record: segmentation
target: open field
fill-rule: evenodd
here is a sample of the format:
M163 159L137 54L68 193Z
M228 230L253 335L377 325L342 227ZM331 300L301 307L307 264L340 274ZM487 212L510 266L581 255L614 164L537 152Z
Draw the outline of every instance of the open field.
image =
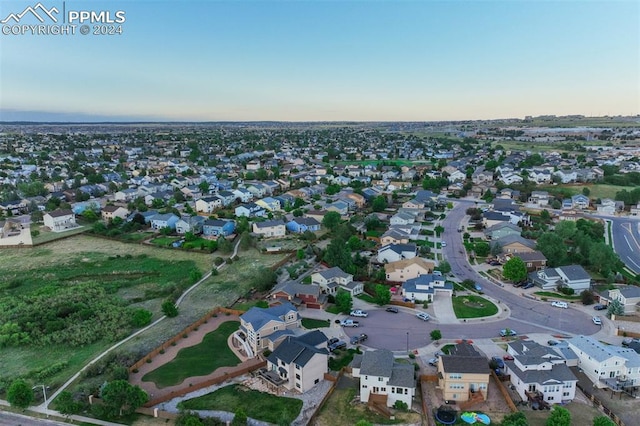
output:
M40 234L32 238L32 243L35 245L43 244L49 242L69 237L71 235L77 235L85 232L89 230L90 228L86 226L81 226L77 228L69 230L65 232L52 232L47 229L42 225L38 225L32 224L31 230L38 230Z
M469 295L464 296L457 296L452 298L453 308L457 318L474 318L485 317L497 314L498 312L498 307L491 302L479 296Z
M182 408L190 410L220 410L234 412L241 407L248 417L276 424L290 424L299 414L303 403L300 399L281 397L270 394L248 389L238 385L231 385L219 389L212 393L185 401L179 404Z
M196 345L181 349L173 360L146 374L142 379L144 381L153 382L160 388L181 384L186 378L207 375L222 367L237 365L240 361L227 344L228 337L239 328L239 322L235 321L223 322L216 330L205 335L202 342Z

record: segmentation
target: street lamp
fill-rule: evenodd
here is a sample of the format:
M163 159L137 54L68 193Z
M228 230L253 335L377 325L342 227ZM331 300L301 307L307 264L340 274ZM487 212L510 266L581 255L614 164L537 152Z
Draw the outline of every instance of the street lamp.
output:
M407 330L406 334L407 338L407 342L406 349L407 353L409 353L409 333Z
M32 387L32 389L34 389L40 387L42 388L43 395L44 397L44 401L45 413L48 418L49 416L47 401L47 397L46 390L48 387L49 386L45 387L42 383L42 385L37 385Z

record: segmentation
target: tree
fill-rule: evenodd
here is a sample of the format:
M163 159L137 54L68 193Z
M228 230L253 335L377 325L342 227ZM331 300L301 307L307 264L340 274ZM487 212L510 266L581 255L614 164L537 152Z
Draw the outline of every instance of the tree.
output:
M375 296L374 301L380 306L386 305L390 302L391 298L391 294L390 289L386 286L381 284L375 285Z
M563 239L558 234L549 232L541 235L537 241L536 248L543 253L548 260L549 266L553 267L558 266L563 264L567 256L567 251Z
M554 230L563 240L567 240L573 238L576 233L577 229L576 227L576 223L572 221L568 221L564 220L566 221L561 221L556 225Z
M474 244L474 251L476 255L477 256L482 257L486 257L490 252L490 247L488 243L483 242L479 242Z
M296 256L298 260L303 260L305 257L305 253L304 249L298 249L296 253Z
M24 409L28 408L34 400L34 393L32 388L22 379L18 379L13 381L9 387L6 396L9 403L13 406Z
M437 237L438 235L438 237L444 232L445 228L442 226L440 225L436 225L438 226L435 226L434 231Z
M571 415L569 411L565 408L555 405L545 424L547 426L571 426Z
M498 242L494 242L491 246L490 253L491 255L496 256L502 253L503 249L501 244Z
M218 238L217 242L218 246L218 250L223 253L228 254L232 252L233 250L233 244L225 238L221 237L222 238Z
M135 327L142 327L147 325L151 323L152 316L152 312L141 308L139 308L134 310L131 319L131 324Z
M624 315L624 307L620 301L619 299L615 299L610 302L608 306L607 312L610 316L612 315L616 315L620 316Z
M384 211L387 207L387 203L386 198L382 195L378 195L372 202L372 210L375 212L380 212Z
M582 194L588 197L590 194L590 189L588 187L584 187L582 190Z
M551 216L548 210L544 209L543 209L540 214L540 217L545 223L550 221L551 217Z
M522 259L516 256L514 256L505 263L503 267L503 276L508 279L514 282L521 282L525 280L527 276L527 270L526 265Z
M439 264L435 269L439 270L443 275L445 275L451 272L451 266L449 262L444 260L439 263Z
M347 245L350 251L357 251L361 249L363 244L361 240L356 235L352 235L347 241Z
M334 231L340 223L341 221L341 217L339 213L331 211L326 213L322 220L322 225L324 226L331 231Z
M432 341L437 341L441 339L442 338L442 334L440 330L439 329L435 329L430 332L430 336Z
M108 383L103 387L100 395L104 404L105 409L108 414L113 417L131 414L138 408L150 400L147 393L138 386L134 386L125 380L115 380Z
M593 419L593 426L614 426L617 424L616 423L612 421L609 417L605 416L598 416Z
M581 301L584 305L590 305L594 303L595 301L595 297L592 291L588 289L587 289L585 290L584 290L580 293Z
M166 300L166 301L162 303L161 308L163 313L168 317L175 317L179 314L178 309L174 302L170 300Z
M245 411L242 407L238 407L235 412L233 420L231 424L234 426L243 426L247 424L247 415Z
M509 414L505 416L499 426L528 426L529 424L527 419L523 412L517 411L519 412Z
M66 416L77 414L82 408L80 403L74 400L74 399L70 391L62 391L55 400L56 408L60 413Z
M351 311L353 303L352 297L350 293L346 291L341 291L337 293L335 299L335 303L339 310L343 313L348 313Z

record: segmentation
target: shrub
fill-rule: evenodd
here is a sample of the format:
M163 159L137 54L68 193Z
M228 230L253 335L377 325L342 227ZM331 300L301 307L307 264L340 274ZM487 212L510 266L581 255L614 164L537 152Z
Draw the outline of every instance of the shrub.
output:
M408 355L410 359L415 359L416 357L417 356L413 353L409 353L409 355Z
M149 357L146 361L146 363L152 363L152 359L150 358Z
M131 319L131 324L135 327L143 327L151 323L152 316L152 312L144 309L137 309L133 311Z
M165 350L163 349L162 349L158 352L161 354L165 354Z
M408 411L408 404L405 402L399 400L394 403L393 408L399 410L404 411Z
M174 340L172 343L171 341L171 346L176 346L176 342Z
M166 301L162 303L161 308L163 313L168 317L176 317L178 314L178 309L174 302L170 300L166 300Z
M139 369L136 368L131 371L135 374L137 374L139 371Z

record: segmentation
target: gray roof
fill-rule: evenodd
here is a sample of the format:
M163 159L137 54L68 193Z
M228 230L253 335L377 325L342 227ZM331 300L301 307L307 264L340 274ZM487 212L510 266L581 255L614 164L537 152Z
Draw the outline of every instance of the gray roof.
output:
M516 375L522 382L527 383L543 384L569 382L578 380L565 363L552 364L551 369L537 370L533 369L521 370L515 363L515 361L506 361L505 363L509 369L510 373ZM547 362L549 361L539 360L539 363ZM526 365L532 365L527 363Z
M48 214L52 217L61 217L70 215L74 215L73 211L66 209L63 209L59 210L55 210L49 213Z
M417 252L417 248L415 244L389 244L380 248L379 251L380 252L387 250L391 250L399 254L401 254L404 252Z
M613 345L605 345L589 336L579 335L569 340L570 345L574 346L577 350L585 353L590 356L598 362L604 361L612 357L620 357L628 361L624 364L629 368L633 368L640 367L640 355L631 349Z
M308 295L315 295L316 297L320 295L320 288L318 285L306 284L299 283L295 281L286 281L275 286L271 292L273 294L282 291L292 296L301 294Z
M291 219L293 220L291 221L301 225L310 226L316 226L320 225L320 221L319 223L315 218L296 217L298 218Z
M285 303L268 308L263 308L253 307L240 316L241 320L251 324L254 330L259 330L270 321L283 321L282 317L289 311L293 311L297 313L297 309L290 303Z
M518 257L526 263L528 261L546 261L547 259L542 252L535 250L537 251L518 253L514 256Z
M499 244L503 247L509 244L516 243L520 243L523 245L532 249L535 248L536 244L533 240L526 239L519 235L515 234L510 234L498 239L491 241L491 245Z
M322 271L317 272L322 276L322 277L328 280L334 278L338 278L347 277L351 274L348 274L338 267L333 267Z
M268 360L274 364L279 365L277 360L281 360L288 364L293 363L303 368L316 354L328 355L327 349L316 347L317 345L327 341L327 337L320 331L314 331L298 337L289 336L269 355ZM309 342L318 342L315 345Z
M470 344L466 342L463 342L456 345L452 350L450 355L445 355L441 356L444 371L447 373L489 374L490 370L488 361L484 356L480 355L476 349Z
M381 350L368 351L363 354L360 370L360 374L367 376L391 377L394 363L394 357L392 352L386 349L379 349Z
M255 226L260 229L265 228L267 228L275 226L283 226L285 225L283 221L281 220L266 220L268 221L254 223Z
M414 369L413 365L407 364L402 364L394 363L391 376L388 382L388 385L393 386L409 388L415 387Z
M557 268L565 274L569 280L579 280L590 279L590 276L582 266L578 265L569 265L563 266Z

